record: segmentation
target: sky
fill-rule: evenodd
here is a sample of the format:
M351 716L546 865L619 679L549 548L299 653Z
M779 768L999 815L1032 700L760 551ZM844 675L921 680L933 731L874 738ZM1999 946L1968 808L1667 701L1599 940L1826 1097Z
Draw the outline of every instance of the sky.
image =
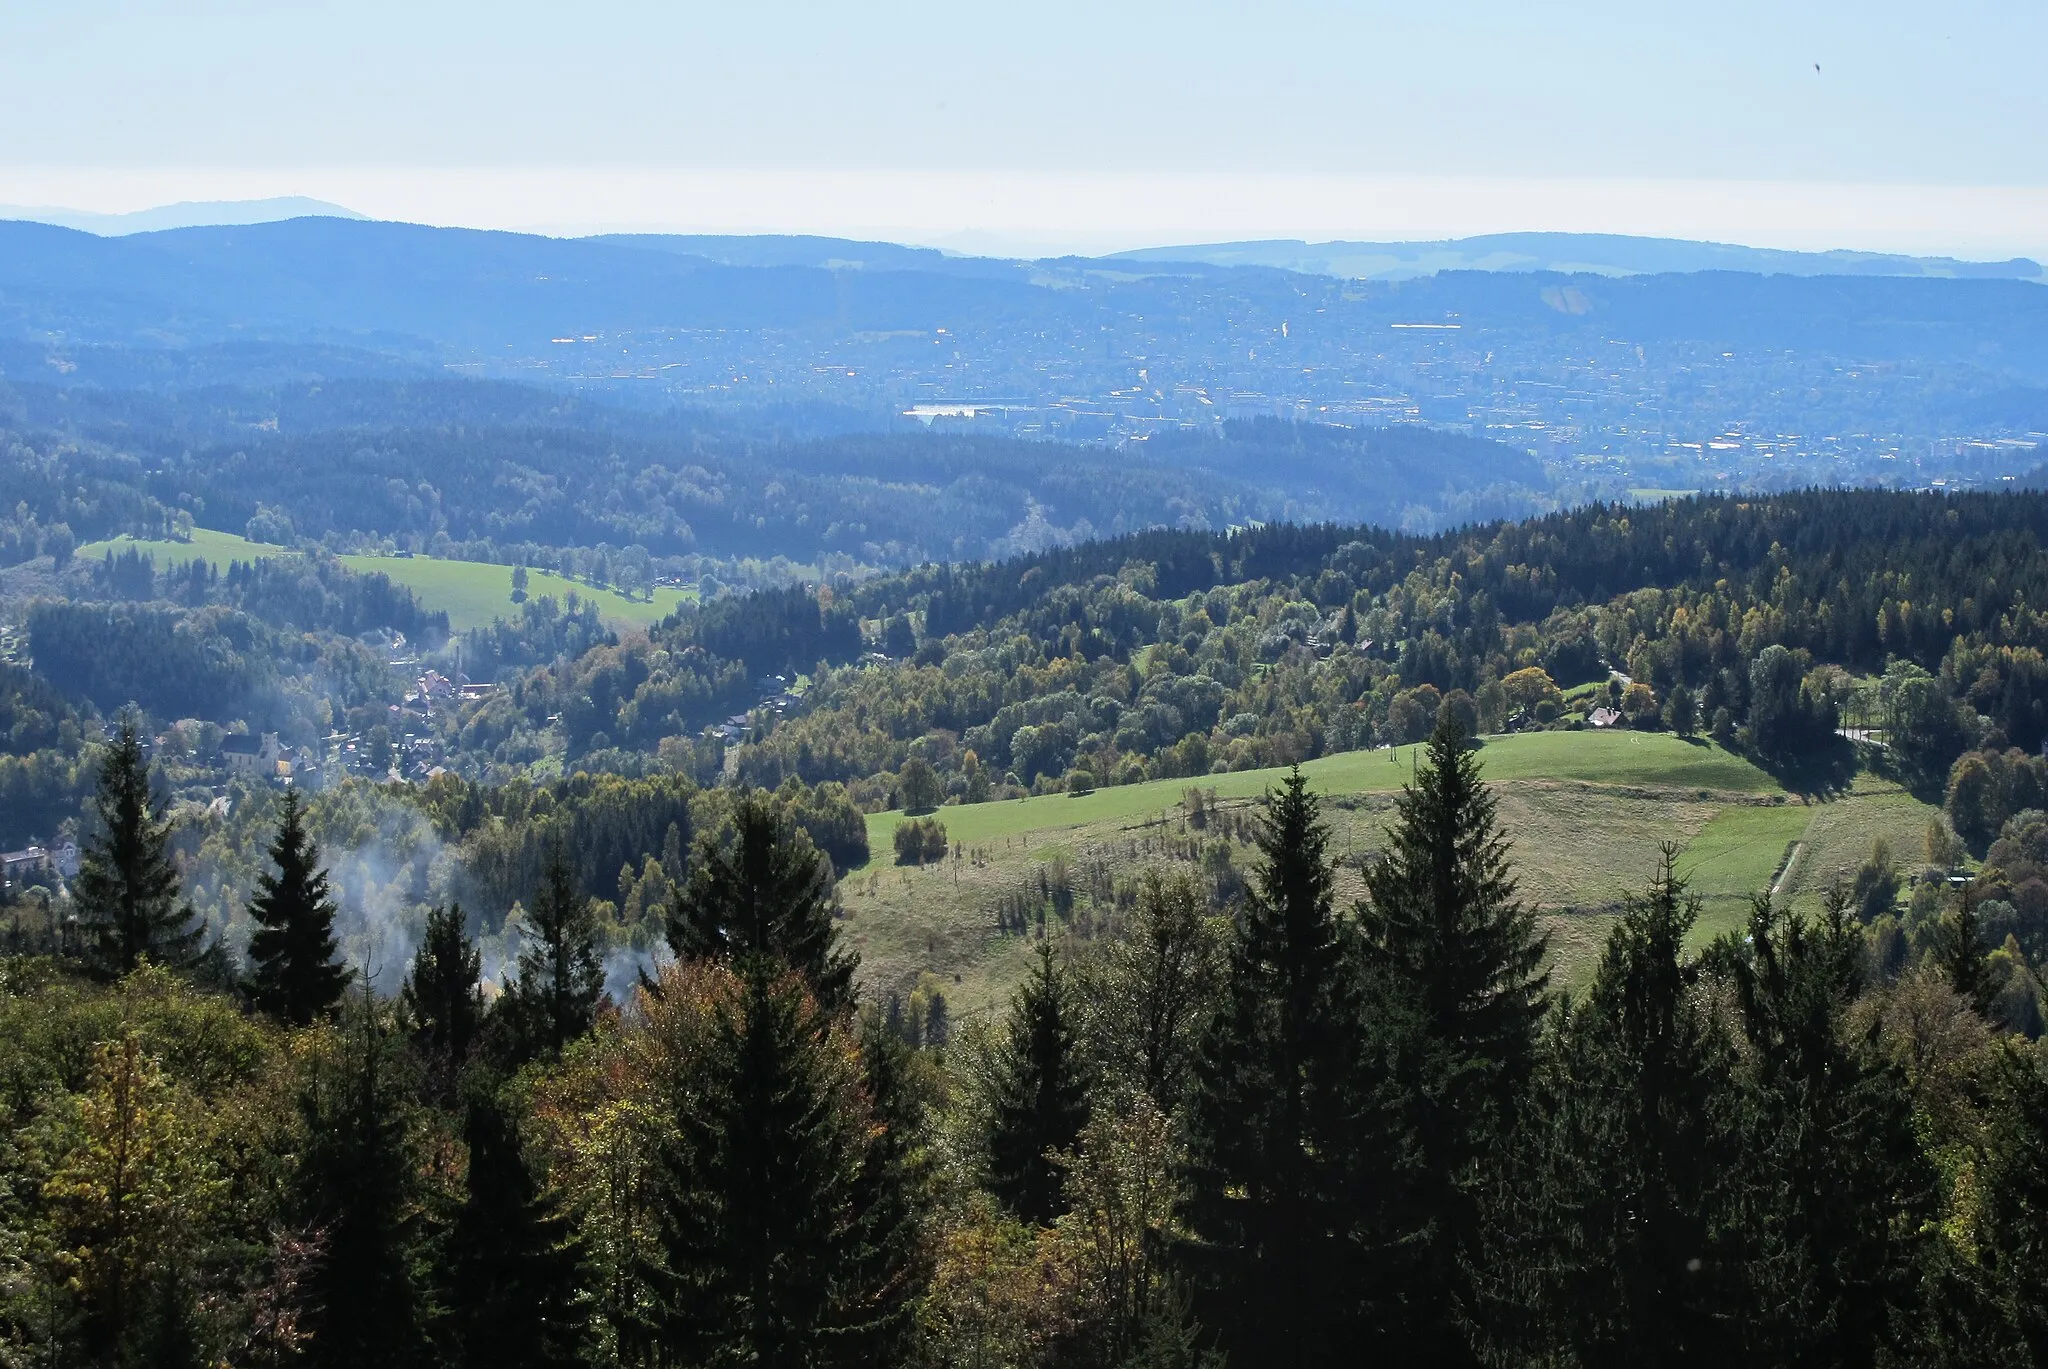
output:
M1987 256L2048 251L2048 5L2036 0L1510 3L1506 0L1010 3L935 0L532 3L417 0L0 0L0 202L117 212L177 201L308 194L381 217L558 232L619 230L835 232L986 250L1078 250L1252 237L1418 238L1528 229L1636 232L1806 248L1835 246Z

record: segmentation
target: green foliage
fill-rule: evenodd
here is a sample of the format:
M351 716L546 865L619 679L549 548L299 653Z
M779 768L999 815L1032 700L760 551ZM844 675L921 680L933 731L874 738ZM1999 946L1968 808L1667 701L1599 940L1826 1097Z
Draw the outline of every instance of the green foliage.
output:
M1223 943L1218 928L1209 922L1207 894L1193 875L1147 870L1140 881L1132 923L1123 937L1096 942L1078 967L1078 996L1082 1018L1081 1041L1094 1073L1115 1095L1144 1095L1162 1115L1175 1115L1190 1091L1200 1032L1213 1008L1221 979Z
M911 818L897 825L892 836L897 865L923 865L944 859L950 849L946 826L935 818Z
M1994 1323L1997 1353L2006 1362L2041 1361L2048 1353L2048 1066L2037 1053L2008 1048L2003 1052L1984 1150L1983 1196L1978 1209L1982 1244L1979 1264Z
M467 936L461 905L441 905L430 910L420 944L399 995L400 1013L420 1054L448 1080L465 1065L482 1029L484 1009L480 981L480 952Z
M1868 1363L1897 1336L1899 1315L1913 1302L1934 1199L1932 1167L1918 1140L1904 1079L1867 1038L1847 1030L1847 1012L1861 987L1862 943L1839 898L1817 920L1779 911L1760 896L1752 914L1746 952L1733 958L1733 983L1747 1059L1740 1077L1742 1152L1736 1200L1744 1249L1741 1265L1745 1314L1739 1328L1744 1356L1771 1363Z
M1402 790L1385 852L1366 871L1367 902L1359 909L1366 959L1412 993L1438 1078L1420 1120L1419 1138L1427 1163L1442 1182L1454 1185L1482 1146L1509 1123L1518 1082L1527 1077L1545 1004L1545 940L1537 931L1534 913L1518 901L1507 839L1497 828L1496 801L1482 781L1479 760L1454 719L1438 725L1412 784Z
M1730 1180L1741 1164L1729 1106L1735 1057L1720 1024L1700 1000L1700 971L1684 954L1700 906L1674 871L1675 848L1668 846L1648 891L1628 897L1583 1003L1560 1009L1542 1043L1525 1123L1511 1134L1509 1155L1486 1190L1473 1273L1479 1294L1476 1310L1501 1357L1527 1363L1714 1365L1729 1362L1736 1345L1729 1316L1742 1268Z
M556 1056L591 1029L604 991L604 965L600 931L587 899L576 890L566 853L558 848L547 864L532 903L529 928L520 945L517 977L508 992L521 1056Z
M340 1369L367 1364L406 1366L425 1363L426 1297L421 1265L425 1254L421 1176L415 1162L415 1122L387 1025L366 993L342 1032L313 1065L301 1089L299 1104L308 1144L294 1179L295 1214L306 1229L320 1232L320 1254L306 1274L302 1297L308 1337L307 1362L317 1369Z
M1958 889L1951 910L1943 920L1936 939L1935 954L1944 976L1953 991L1980 1012L1988 1008L1992 989L1986 963L1979 906L1972 885L1966 884Z
M1335 917L1333 875L1317 803L1296 771L1274 797L1258 840L1262 858L1229 951L1220 1002L1202 1037L1190 1110L1189 1238L1181 1252L1196 1293L1196 1312L1233 1357L1256 1357L1263 1346L1287 1343L1300 1363L1328 1363L1382 1341L1376 1332L1397 1314L1406 1281L1393 1256L1403 1148L1389 1114L1390 1072L1370 1041L1356 939Z
M259 875L259 891L250 902L250 914L259 926L249 945L251 1000L262 1010L298 1027L329 1015L337 1007L353 973L337 961L338 944L333 931L336 908L331 897L327 874L319 865L317 848L306 830L298 790L287 790L270 857L278 873Z
M1984 851L2017 813L2048 808L2048 758L2028 755L2013 747L2004 751L1985 750L1963 753L1949 769L1943 807L1956 835L1975 850Z
M160 816L150 794L148 766L133 718L123 720L119 734L102 761L93 805L98 827L83 852L74 894L85 960L94 973L109 979L129 974L144 961L185 969L197 963L202 932L189 905L180 903L180 879L169 855L170 823Z
M583 1363L585 1324L578 1251L573 1234L553 1199L541 1192L524 1157L517 1119L485 1080L477 1079L465 1092L462 1130L468 1157L461 1204L455 1213L439 1256L446 1324L443 1331L445 1361L462 1369L529 1366L533 1369L562 1369Z
M1415 1318L1444 1336L1464 1286L1463 1260L1477 1237L1481 1157L1510 1133L1533 1064L1538 1027L1546 1007L1545 940L1537 931L1534 914L1518 901L1505 838L1497 829L1495 800L1481 780L1478 761L1455 717L1440 720L1414 780L1399 796L1386 850L1364 872L1368 901L1359 908L1365 960L1401 992L1414 1014L1400 1029L1416 1033L1405 1045L1415 1075L1406 1100L1406 1117L1416 1150L1419 1202L1431 1216Z
M870 1014L859 1036L862 1083L874 1121L854 1184L853 1205L858 1217L857 1260L851 1263L848 1281L864 1290L866 1306L860 1337L876 1362L896 1362L915 1353L915 1317L931 1274L924 1219L932 1200L934 1166L926 1139L930 1121L913 1054L899 1035L889 1032L881 1019Z
M729 838L708 833L700 844L688 884L675 893L666 915L669 946L679 959L764 959L798 972L827 1010L838 1011L850 1005L856 958L837 949L833 915L836 903L830 864L761 794L745 794L732 812Z
M757 957L746 962L735 982L713 980L704 1048L680 1062L688 1072L667 1088L676 1106L657 1162L656 1219L661 1262L651 1323L658 1342L685 1363L757 1363L765 1365L858 1365L901 1336L905 1257L895 1222L874 1207L880 1183L865 1138L856 1074L831 1015L808 994L803 980Z
M944 794L938 776L927 760L914 756L904 762L899 775L900 806L910 813L937 807Z
M1067 1208L1054 1153L1071 1149L1088 1117L1087 1086L1076 1038L1067 977L1055 963L1052 946L1041 943L1036 970L1013 997L994 1083L988 1144L991 1191L1017 1216L1030 1223L1048 1224Z

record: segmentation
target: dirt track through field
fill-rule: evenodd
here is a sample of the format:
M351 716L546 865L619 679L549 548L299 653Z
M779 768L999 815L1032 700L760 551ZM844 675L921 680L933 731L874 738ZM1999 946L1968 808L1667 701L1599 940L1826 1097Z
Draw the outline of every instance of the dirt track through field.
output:
M1771 897L1776 898L1780 896L1794 875L1799 861L1805 852L1805 842L1799 841L1792 844L1783 868L1774 882L1770 891Z

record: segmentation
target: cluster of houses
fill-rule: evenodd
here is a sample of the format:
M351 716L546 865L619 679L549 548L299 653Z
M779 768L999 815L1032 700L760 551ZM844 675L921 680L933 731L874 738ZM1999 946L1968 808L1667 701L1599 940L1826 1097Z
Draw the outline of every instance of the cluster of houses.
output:
M763 697L753 710L737 713L722 722L705 728L704 735L731 745L743 740L753 725L753 713L763 710L771 711L777 718L788 717L802 705L802 696L794 692L794 683L787 675L775 674L761 677L755 682Z
M79 850L75 842L67 840L53 846L31 845L19 851L0 853L0 891L12 898L37 885L53 889L61 887L61 882L77 877L79 867Z
M350 773L381 779L388 774L423 782L440 773L441 743L424 726L437 709L485 698L503 687L492 683L465 683L430 668L419 675L401 704L390 705L387 727L392 737L392 753L383 767L371 760L371 746L360 736L339 732L328 735L320 748L282 744L277 733L231 734L222 739L218 764L235 777L316 791ZM393 649L403 648L402 637Z

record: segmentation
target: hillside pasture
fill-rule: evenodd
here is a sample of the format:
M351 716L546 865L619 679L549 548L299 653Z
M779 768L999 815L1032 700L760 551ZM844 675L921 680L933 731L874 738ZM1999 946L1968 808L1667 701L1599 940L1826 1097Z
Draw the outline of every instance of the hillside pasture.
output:
M1551 940L1553 979L1564 988L1585 981L1624 896L1644 888L1667 841L1679 847L1678 869L1703 901L1695 946L1742 924L1751 896L1770 888L1795 842L1803 854L1786 879L1785 895L1813 903L1837 866L1864 858L1873 829L1887 832L1903 864L1905 836L1921 831L1931 810L1894 787L1865 779L1831 803L1808 805L1747 760L1716 746L1651 732L1547 732L1485 739L1479 750L1523 893ZM1216 835L1191 830L1183 798L1191 787L1213 790L1233 834L1256 816L1263 795L1288 772L1269 769L938 809L956 851L930 867L892 866L892 838L900 811L869 816L872 859L841 882L847 941L863 955L863 977L875 990L905 992L925 973L949 984L953 1007L968 1012L999 1007L1028 962L1039 928L998 930L996 909L1065 880L1076 892L1067 917L1048 916L1045 935L1087 937L1107 931L1119 913L1084 891L1156 863L1191 868ZM1420 747L1326 756L1301 767L1330 821L1342 907L1363 895L1359 862L1378 848ZM1250 844L1231 840L1232 863L1245 872L1258 858Z
M511 566L416 555L409 557L349 554L337 559L354 571L381 574L411 589L426 608L447 612L451 628L458 632L489 625L496 618L514 619L521 609L511 600ZM245 562L297 554L282 547L252 541L232 533L195 528L189 541L149 540L123 536L79 547L77 556L97 561L110 552L118 556L129 550L139 551L161 570L200 559L223 572L232 561ZM578 582L546 570L529 569L528 597L552 596L561 604L572 594L597 605L600 616L611 628L623 630L650 626L697 596L693 590L657 588L651 600L627 597L613 590Z

